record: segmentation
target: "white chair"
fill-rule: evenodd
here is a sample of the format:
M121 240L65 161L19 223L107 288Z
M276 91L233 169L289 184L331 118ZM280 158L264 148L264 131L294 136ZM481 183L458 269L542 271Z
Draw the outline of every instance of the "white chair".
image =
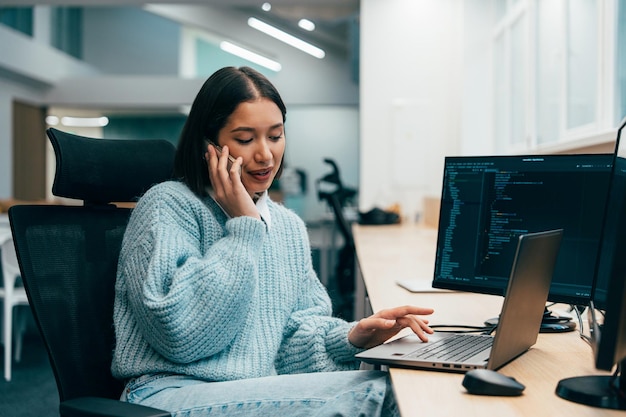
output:
M4 306L3 311L3 332L4 354L4 376L6 381L11 381L12 353L13 346L12 341L13 333L16 333L15 350L15 362L21 361L22 339L25 328L25 321L21 320L19 325L14 329L13 324L13 307L20 305L29 305L24 286L15 286L16 281L20 275L19 267L12 237L10 231L3 227L0 231L0 258L2 266L3 288L0 288L0 297L3 301Z

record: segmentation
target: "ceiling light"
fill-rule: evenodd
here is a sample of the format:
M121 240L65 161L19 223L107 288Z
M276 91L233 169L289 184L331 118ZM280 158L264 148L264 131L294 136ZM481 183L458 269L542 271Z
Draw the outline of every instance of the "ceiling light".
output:
M308 31L312 31L315 30L315 26L314 22L304 18L299 20L298 25L301 28Z
M59 118L56 116L47 116L45 119L46 123L50 126L54 126L58 125L59 121Z
M103 127L109 124L109 119L106 117L62 117L61 122L64 126L75 127Z
M220 47L222 50L245 59L252 62L263 66L269 69L277 72L281 70L282 68L281 64L273 60L241 47L231 43L227 41L223 41L220 43Z
M252 17L247 20L249 26L292 46L320 59L324 58L325 54L323 50L272 26Z
M272 7L270 3L268 2L264 2L261 7L263 11L267 12L271 10Z

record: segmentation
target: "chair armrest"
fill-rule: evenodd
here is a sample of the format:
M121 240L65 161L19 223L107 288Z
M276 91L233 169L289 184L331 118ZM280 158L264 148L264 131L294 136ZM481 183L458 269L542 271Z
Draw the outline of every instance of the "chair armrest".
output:
M170 413L165 411L149 407L107 398L91 397L82 397L64 401L59 406L61 417L171 417Z

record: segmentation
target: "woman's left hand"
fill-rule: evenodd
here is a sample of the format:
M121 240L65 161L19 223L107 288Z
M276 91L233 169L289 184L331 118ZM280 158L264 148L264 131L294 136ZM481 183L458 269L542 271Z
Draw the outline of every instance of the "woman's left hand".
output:
M428 320L418 317L420 315L429 315L433 313L434 309L414 306L403 306L389 309L382 310L375 314L359 321L355 327L353 327L348 336L349 341L355 346L361 348L370 348L381 344L390 338L406 327L410 327L421 340L428 341L427 334L432 334L433 330L428 325Z

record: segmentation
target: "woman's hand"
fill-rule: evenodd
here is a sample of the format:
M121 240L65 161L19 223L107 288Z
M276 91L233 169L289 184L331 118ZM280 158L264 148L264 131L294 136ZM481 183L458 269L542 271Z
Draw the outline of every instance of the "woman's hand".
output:
M229 168L229 151L227 146L224 146L220 156L213 144L209 145L205 156L208 162L208 170L209 176L214 192L214 198L226 213L231 217L246 216L250 216L260 220L260 215L256 206L241 180L241 174L242 158L238 157Z
M381 344L393 336L406 327L410 327L415 334L423 341L428 341L427 334L432 334L433 330L428 325L428 320L418 317L418 315L429 315L433 313L434 309L411 306L403 306L390 309L383 310L369 317L360 320L355 327L354 326L348 335L349 341L355 346L361 348L370 348Z

